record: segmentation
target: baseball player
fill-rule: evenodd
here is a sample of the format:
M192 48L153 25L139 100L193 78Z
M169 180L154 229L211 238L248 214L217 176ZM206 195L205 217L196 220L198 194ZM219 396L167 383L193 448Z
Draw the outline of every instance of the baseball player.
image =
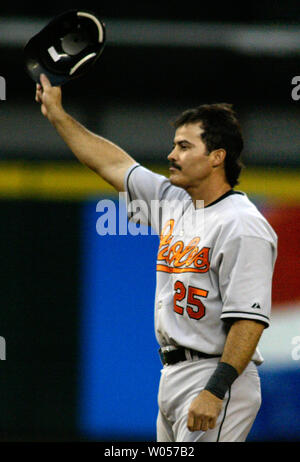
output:
M52 86L43 74L36 90L36 101L41 103L41 110L80 161L98 174L119 191L126 191L130 201L142 199L152 213L145 215L145 222L149 222L160 236L157 258L157 283L155 301L155 329L163 365L158 395L157 442L245 442L261 403L260 381L257 366L264 362L257 346L263 330L268 327L270 318L272 276L277 253L277 236L266 220L243 192L234 190L241 170L239 159L243 146L240 126L230 105L224 104L203 105L181 114L176 121L173 148L168 157L170 164L169 178L153 173L139 164L123 150L108 140L89 131L64 110L61 99L61 88ZM159 214L151 205L151 201L159 201ZM183 207L169 207L175 201Z

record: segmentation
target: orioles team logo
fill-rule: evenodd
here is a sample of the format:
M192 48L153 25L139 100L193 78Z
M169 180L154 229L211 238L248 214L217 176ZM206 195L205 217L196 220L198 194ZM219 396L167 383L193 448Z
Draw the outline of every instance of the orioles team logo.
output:
M171 245L175 223L175 219L169 219L163 227L160 237L160 243L158 251L158 256L157 271L160 271L170 273L182 273L187 272L204 273L208 271L210 266L209 255L210 247L199 247L200 237L195 237L186 245L180 239Z

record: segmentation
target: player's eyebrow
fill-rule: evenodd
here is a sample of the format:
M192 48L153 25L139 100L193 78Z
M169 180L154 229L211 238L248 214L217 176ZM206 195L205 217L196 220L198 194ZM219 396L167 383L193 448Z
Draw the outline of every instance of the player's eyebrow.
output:
M178 140L174 139L173 143L173 147L175 147L175 145L179 145L180 146L184 145L195 146L192 143L185 139L181 140Z

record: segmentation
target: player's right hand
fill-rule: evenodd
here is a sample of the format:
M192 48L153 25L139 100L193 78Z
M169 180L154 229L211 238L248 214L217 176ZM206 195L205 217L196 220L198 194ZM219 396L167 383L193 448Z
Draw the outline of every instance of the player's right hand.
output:
M222 408L223 401L217 397L207 390L202 390L198 396L193 400L190 406L188 414L188 419L187 424L188 428L191 432L196 431L206 431L215 428L217 420Z
M41 104L41 113L51 121L49 122L53 122L63 109L62 106L62 97L61 88L57 86L52 86L48 78L43 74L41 74L40 79L41 84L37 83L36 88L35 101Z

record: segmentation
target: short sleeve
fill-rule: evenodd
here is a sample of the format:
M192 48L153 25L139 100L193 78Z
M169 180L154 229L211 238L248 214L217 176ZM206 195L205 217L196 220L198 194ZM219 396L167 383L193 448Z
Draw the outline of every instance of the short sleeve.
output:
M263 322L268 328L270 320L272 289L272 278L274 266L276 258L276 246L270 241L261 238L250 236L240 236L231 240L225 244L219 271L219 284L223 306L221 317L222 321L231 318L240 318L251 319Z
M133 221L138 221L146 225L150 225L158 234L160 231L160 212L158 204L164 200L175 199L182 197L186 197L187 193L181 188L174 186L170 183L169 179L162 175L153 172L144 167L139 164L135 164L130 167L125 176L124 182L125 190L127 194L127 206L128 218Z

